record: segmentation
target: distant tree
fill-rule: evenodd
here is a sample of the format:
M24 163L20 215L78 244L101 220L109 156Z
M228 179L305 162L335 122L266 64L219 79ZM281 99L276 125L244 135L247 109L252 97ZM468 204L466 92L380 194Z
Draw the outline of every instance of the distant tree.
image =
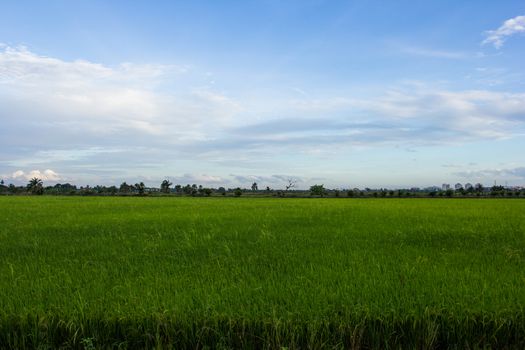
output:
M340 190L336 189L335 191L334 189L334 193L335 197L339 197L340 195Z
M254 191L254 192L258 190L258 186L256 182L254 182L251 187L252 191Z
M454 190L450 189L448 189L445 191L445 195L448 197L452 197L454 194Z
M505 191L504 187L502 186L498 186L494 185L491 189L491 196L503 196Z
M162 181L160 188L161 192L165 193L169 193L170 191L170 186L173 184L167 179L166 179Z
M353 190L348 190L347 192L347 196L350 197L354 197L355 193Z
M434 197L438 194L437 193L436 191L430 191L429 194L429 196Z
M310 194L313 195L317 195L322 197L325 195L326 191L323 184L319 185L316 184L310 187Z
M135 188L139 195L144 195L145 191L145 184L142 182L135 184Z
M84 187L80 187L80 194L83 195L88 196L86 195L91 195L95 194L94 189L88 185Z
M38 178L34 177L35 178L30 179L27 186L27 190L32 194L37 195L42 195L44 191L43 184L42 180Z
M188 184L182 188L184 194L194 196L198 193L198 188L196 184L190 185L191 184Z
M236 197L240 197L242 194L242 190L238 187L234 190L234 194Z
M268 185L266 188L266 192L270 193L272 191L270 187Z
M482 184L481 183L477 183L474 187L474 191L478 193L482 193L484 189Z
M203 191L205 195L209 197L213 192L213 190L209 188L204 188L204 191Z
M67 194L71 194L76 192L77 188L75 185L72 185L68 183L64 184L57 184L53 187L56 192L58 193ZM115 186L111 186L114 187L116 190L116 187Z
M191 185L188 184L182 188L183 193L186 194L190 194L192 193L192 189Z
M122 193L127 193L131 192L131 191L133 187L125 182L124 182L120 185L119 190L119 192Z
M174 188L176 193L181 193L182 191L182 186L179 184L177 184Z
M0 185L3 186L4 186L4 181L2 178L0 181Z
M218 191L221 195L225 196L226 194L226 189L224 187L220 187L217 189L217 193Z

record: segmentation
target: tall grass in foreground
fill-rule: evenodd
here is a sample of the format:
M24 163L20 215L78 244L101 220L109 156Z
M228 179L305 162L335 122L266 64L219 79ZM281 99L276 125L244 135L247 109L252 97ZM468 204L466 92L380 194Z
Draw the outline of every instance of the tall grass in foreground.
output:
M389 348L480 347L525 348L525 200L340 200L212 198L70 198L0 197L0 325L0 348L145 348L161 347L188 348Z

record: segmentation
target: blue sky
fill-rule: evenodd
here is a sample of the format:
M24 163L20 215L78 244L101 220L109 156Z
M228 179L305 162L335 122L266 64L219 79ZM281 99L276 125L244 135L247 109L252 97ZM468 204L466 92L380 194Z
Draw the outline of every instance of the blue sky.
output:
M142 181L155 186L168 176L175 183L196 183L213 186L246 186L255 180L261 186L282 187L288 178L298 179L300 188L319 182L331 187L397 187L439 185L443 183L505 183L525 186L525 64L525 3L521 1L183 1L14 1L1 3L0 42L0 175L6 182L23 183L31 176L43 177L45 183L108 184Z

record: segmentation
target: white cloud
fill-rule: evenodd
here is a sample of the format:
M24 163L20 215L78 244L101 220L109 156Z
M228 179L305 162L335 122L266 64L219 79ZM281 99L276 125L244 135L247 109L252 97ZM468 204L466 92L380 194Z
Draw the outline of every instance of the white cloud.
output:
M176 66L123 64L112 67L85 61L68 61L37 55L24 48L5 47L0 52L0 170L5 174L20 169L59 169L68 173L67 180L97 181L111 183L139 176L147 176L158 181L158 174L194 172L179 177L177 181L183 183L228 183L227 173L250 174L255 170L268 177L259 181L282 181L270 175L279 170L300 174L298 157L311 159L349 154L351 149L362 149L369 146L414 148L420 146L464 143L481 140L508 138L525 134L525 93L481 90L455 91L422 83L394 86L386 91L374 92L365 88L355 93L338 92L324 95L318 93L262 96L241 104L222 91L203 87L199 78L192 79L192 70ZM33 175L54 179L53 174L42 172L33 174L29 171L16 174L21 181ZM222 176L201 175L221 168Z
M14 180L29 180L33 178L38 178L44 181L49 181L53 182L58 181L62 179L61 175L50 169L47 169L43 171L37 170L33 170L26 172L22 170L18 170L12 173L13 174L7 178Z
M406 123L416 128L421 127L438 129L446 131L443 141L451 141L465 139L485 139L511 137L525 123L525 93L515 93L495 92L479 90L455 91L420 89L415 91L401 90L394 90L378 98L357 103L365 110L382 115L382 119ZM423 139L429 135L422 134Z
M212 123L223 125L228 124L230 117L240 109L239 105L227 97L217 92L204 89L194 89L185 85L184 75L188 68L168 65L139 65L124 63L115 67L111 67L82 60L68 61L38 55L23 47L4 47L0 52L0 103L2 107L2 119L15 115L19 122L25 122L32 125L49 126L72 132L79 132L85 135L94 134L105 135L118 133L156 135L173 135L174 130L197 131L202 125ZM175 87L170 91L165 91L161 87L166 81Z
M525 33L525 16L519 16L506 20L498 29L494 30L490 30L486 32L486 39L481 44L491 44L498 49L501 48L507 38L512 35L520 33Z

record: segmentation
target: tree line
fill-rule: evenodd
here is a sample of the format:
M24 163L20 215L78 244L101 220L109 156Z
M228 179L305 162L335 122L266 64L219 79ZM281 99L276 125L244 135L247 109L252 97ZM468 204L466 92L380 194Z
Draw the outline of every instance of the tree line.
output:
M0 194L5 195L62 195L137 196L189 196L196 197L229 196L238 197L242 196L305 197L326 197L377 198L442 197L450 198L455 197L483 197L516 198L525 197L525 189L518 187L511 188L500 186L485 187L479 184L466 188L439 190L435 188L429 189L412 188L408 189L388 189L384 188L376 189L367 188L363 189L356 188L348 189L330 189L321 184L312 185L308 190L295 189L297 181L291 179L280 189L273 189L268 186L262 188L255 182L248 188L227 188L223 187L213 188L195 184L175 185L168 179L163 180L158 187L148 187L142 182L131 184L124 182L118 186L77 186L69 183L46 186L40 178L31 178L25 186L6 185L3 180L0 180Z

